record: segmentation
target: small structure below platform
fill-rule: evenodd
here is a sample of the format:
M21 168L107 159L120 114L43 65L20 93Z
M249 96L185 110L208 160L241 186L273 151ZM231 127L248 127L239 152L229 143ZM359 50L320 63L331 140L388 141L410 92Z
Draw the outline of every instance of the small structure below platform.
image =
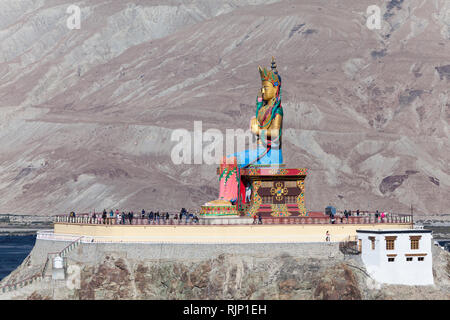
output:
M432 258L431 246L432 240L431 230L356 230L358 239L359 248L362 260L368 272L375 281L382 283L391 284L414 285L433 285Z

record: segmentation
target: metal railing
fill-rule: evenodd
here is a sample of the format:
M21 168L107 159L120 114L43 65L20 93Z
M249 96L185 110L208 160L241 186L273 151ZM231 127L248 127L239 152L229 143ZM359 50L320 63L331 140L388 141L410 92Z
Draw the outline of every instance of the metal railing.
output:
M110 217L104 218L99 217L93 218L88 214L82 214L75 217L71 217L67 215L59 215L55 217L55 222L60 223L86 224L101 225L239 225L260 224L258 220L256 221L249 217L241 217L232 219L228 218L200 218L197 220L190 218L175 219L172 215L169 219L163 218L153 218L153 219L137 217L123 219L111 218ZM412 224L412 215L390 214L383 218L380 217L376 218L374 214L360 213L360 216L347 216L349 217L335 215L334 220L327 216L319 217L310 217L306 216L298 217L262 217L262 225L299 224L390 224Z

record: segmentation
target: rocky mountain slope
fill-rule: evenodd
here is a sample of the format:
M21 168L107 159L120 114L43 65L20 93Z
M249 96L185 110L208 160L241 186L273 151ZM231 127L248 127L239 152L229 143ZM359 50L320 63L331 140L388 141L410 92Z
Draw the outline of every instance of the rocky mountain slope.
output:
M257 64L268 65L272 55L276 56L283 83L284 133L284 158L288 167L309 167L306 196L308 210L321 210L330 203L342 208L408 212L411 204L420 213L448 213L450 198L449 86L450 82L450 3L446 1L393 0L380 3L383 18L381 30L369 30L366 25L368 0L294 1L240 0L140 0L130 1L98 0L73 2L65 0L20 0L0 2L0 212L54 214L70 210L87 211L113 207L132 209L178 209L182 206L195 209L218 194L215 165L173 165L170 155L175 142L170 142L171 130L182 128L193 131L193 121L202 121L203 129L247 129L255 108L254 103L259 85ZM69 30L66 25L68 5L81 7L81 29Z

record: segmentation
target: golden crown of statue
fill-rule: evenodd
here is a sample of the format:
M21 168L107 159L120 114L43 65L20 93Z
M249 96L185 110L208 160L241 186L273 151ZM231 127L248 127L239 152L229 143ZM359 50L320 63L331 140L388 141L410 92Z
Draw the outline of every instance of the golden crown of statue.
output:
M274 57L272 57L271 68L269 71L266 67L262 68L261 66L257 66L260 73L262 83L264 81L268 81L270 82L276 87L280 85L280 78L278 74L276 63Z

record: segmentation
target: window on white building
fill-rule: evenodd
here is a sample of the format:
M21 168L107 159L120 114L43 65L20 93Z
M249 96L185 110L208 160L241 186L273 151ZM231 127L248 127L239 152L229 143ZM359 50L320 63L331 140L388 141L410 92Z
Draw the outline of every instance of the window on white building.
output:
M386 250L394 250L395 248L395 241L397 238L397 236L387 236L385 237L386 243Z
M419 241L421 238L421 236L410 236L410 242L412 251L413 250L418 250L419 248Z
M424 261L424 257L418 257L418 261Z
M395 257L388 257L388 262L394 262L395 261Z
M412 261L413 260L412 257L406 257L406 261Z
M394 240L386 240L386 250L393 250L395 249Z

